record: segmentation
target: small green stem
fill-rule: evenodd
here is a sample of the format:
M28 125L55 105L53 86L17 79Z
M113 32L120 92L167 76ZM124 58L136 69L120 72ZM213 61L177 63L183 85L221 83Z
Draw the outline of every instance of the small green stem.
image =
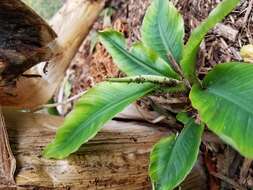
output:
M157 91L159 92L173 94L173 93L188 92L188 90L189 90L183 82L182 83L177 85L178 86L172 87L166 87L158 88Z
M172 54L169 52L167 55L167 56L169 60L170 64L174 70L175 71L178 73L181 78L181 79L184 83L187 88L191 89L191 85L189 81L186 79L180 66L176 61Z
M113 82L118 82L135 83L145 83L147 82L156 84L164 86L174 87L178 85L183 83L183 82L178 80L165 77L153 75L142 75L138 76L131 77L119 78L111 78L107 79L108 81Z

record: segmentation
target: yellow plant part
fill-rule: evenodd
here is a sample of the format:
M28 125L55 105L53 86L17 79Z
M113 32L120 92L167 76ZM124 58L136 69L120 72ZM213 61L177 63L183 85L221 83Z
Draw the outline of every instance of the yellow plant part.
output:
M244 61L246 62L253 63L253 44L248 44L250 45L246 45L241 48L240 54Z

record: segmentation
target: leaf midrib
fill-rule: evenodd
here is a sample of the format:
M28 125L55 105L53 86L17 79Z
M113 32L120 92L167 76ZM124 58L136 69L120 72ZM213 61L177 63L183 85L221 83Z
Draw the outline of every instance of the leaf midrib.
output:
M175 149L175 147L180 145L179 141L178 140L178 136L175 140L174 146L173 147L171 151L171 155L176 154L173 152L177 151ZM194 125L194 122L192 121L187 121L189 122L185 123L185 127L186 126L189 128L192 126L190 125ZM174 162L173 158L172 160L172 155L169 159L167 166L168 165L172 165ZM178 178L187 176L187 172L186 174L179 176ZM174 185L177 186L181 183L179 181L177 184ZM189 130L190 129L185 129L185 130ZM168 170L167 168L166 166L166 170ZM183 138L182 136L181 138Z
M112 44L123 54L128 58L134 60L134 62L136 62L142 67L144 67L152 73L156 73L154 74L162 76L168 76L163 74L165 73L162 73L155 68L151 65L147 65L135 56L134 55L130 53L126 53L127 50L123 48L113 40L109 37L108 36L108 41Z
M207 92L209 92L209 93L221 98L228 102L230 102L230 103L235 105L245 111L253 115L253 110L252 112L249 108L248 110L247 107L243 106L239 103L238 103L229 97L230 96L225 94L227 93L223 93L218 90L214 89L216 88L211 88L209 87Z
M172 53L171 49L167 43L166 37L162 28L163 23L160 22L161 19L159 19L160 17L161 12L160 11L158 18L157 16L158 30L159 31L161 38L162 42L166 49L167 52L168 50L171 55ZM159 4L157 12L158 10L159 12L160 7L161 9L161 4L159 0Z
M125 97L121 99L116 101L116 104L113 100L113 103L109 104L108 104L104 107L103 108L98 110L98 111L93 113L94 117L90 117L90 119L86 120L84 127L83 126L83 122L78 126L81 126L77 128L74 133L71 134L69 138L68 137L66 141L64 141L64 145L59 146L55 149L58 151L63 149L62 147L66 147L66 144L70 144L72 140L73 139L81 132L82 132L83 129L97 118L99 118L106 110L111 109L112 109L119 106L124 103L129 101L134 95L138 94L138 92L135 93L128 97L130 98L125 98ZM82 144L86 142L90 139L93 138L96 133L94 133L94 135L90 137L85 141ZM151 90L151 88L147 90L145 94L154 89L154 86Z

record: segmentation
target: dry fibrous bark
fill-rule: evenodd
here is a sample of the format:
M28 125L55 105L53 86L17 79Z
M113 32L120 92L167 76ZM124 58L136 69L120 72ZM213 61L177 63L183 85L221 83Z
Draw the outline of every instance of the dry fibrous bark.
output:
M0 3L0 89L1 93L7 93L6 89L15 87L16 80L28 69L42 61L49 59L52 53L48 44L56 38L56 35L46 22L37 15L34 11L19 0L2 0ZM5 126L4 118L0 109L0 188L7 185L9 187L15 184L13 175L15 171L16 163L10 147L7 132ZM6 100L1 98L2 102Z
M138 189L150 189L150 182L148 176L148 156L153 144L157 142L162 137L168 134L168 131L163 131L159 128L154 126L146 126L139 123L131 123L117 122L113 121L106 125L104 129L92 140L81 148L78 152L63 160L47 160L41 157L41 153L44 146L48 144L52 139L58 126L64 122L62 118L38 114L17 113L11 112L5 112L6 122L14 154L17 160L16 182L18 187L24 187L25 189L42 187L50 189L57 188L70 189L100 189L121 190L122 188L131 190Z
M2 86L15 85L15 80L22 74L27 70L40 62L48 60L52 55L51 48L50 50L49 43L51 42L56 38L56 34L47 23L30 8L21 1L19 0L2 0L0 3L0 85Z
M169 129L161 128L154 125L148 125L144 123L112 121L108 123L98 135L88 143L81 147L79 151L62 160L50 160L44 159L41 155L43 148L53 139L56 129L63 123L63 118L41 114L23 113L13 112L13 110L4 110L4 114L12 148L17 161L16 182L18 188L29 189L84 189L91 190L95 189L112 190L120 190L124 189L131 190L146 190L151 189L151 184L148 175L149 153L156 142L161 138L170 134ZM206 177L200 162L196 166L191 174L182 186L184 190L190 189L201 190L206 187Z
M67 2L51 21L50 24L57 34L59 36L51 46L54 56L49 62L45 73L45 63L42 63L29 70L29 74L36 74L41 75L41 77L31 78L21 77L17 80L16 85L6 88L0 89L0 105L8 106L12 106L24 108L32 108L46 103L53 95L58 86L62 81L64 74L72 59L73 58L82 42L88 33L92 25L97 18L104 6L104 0L99 0L95 1L89 0L73 0Z
M5 187L8 186L9 187L15 184L13 175L14 175L16 164L16 162L11 150L9 143L3 114L1 108L0 109L0 189L5 186Z
M0 3L0 91L0 106L10 106L22 108L32 108L46 103L52 96L62 79L65 71L78 49L80 44L88 33L91 26L98 16L104 5L104 0L93 1L87 0L76 0L68 1L54 18L51 23L59 36L56 41L52 42L56 36L52 29L33 11L19 0L2 0ZM1 140L0 149L0 184L6 185L4 189L14 184L13 175L15 168L15 160L9 147L8 138L3 120L3 116L1 116L0 135ZM36 78L19 77L21 74L31 67L40 62L49 59L52 50L54 57L48 64L48 68L45 67L45 63L41 64L29 70L25 74L34 76L37 75L42 77ZM36 123L30 122L33 127ZM23 127L14 125L18 128Z

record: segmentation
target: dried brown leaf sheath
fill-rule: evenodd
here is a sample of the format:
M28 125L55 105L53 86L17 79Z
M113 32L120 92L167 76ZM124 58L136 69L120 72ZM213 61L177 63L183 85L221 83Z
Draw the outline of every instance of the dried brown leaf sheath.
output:
M11 150L8 139L4 118L1 107L0 108L0 189L5 189L1 187L6 185L10 186L15 184L13 176L15 171L16 166L16 162Z
M38 63L44 61L48 60L51 56L51 52L48 44L56 38L56 34L47 23L30 8L19 0L1 0L0 3L0 84L5 85L12 81L27 70Z

